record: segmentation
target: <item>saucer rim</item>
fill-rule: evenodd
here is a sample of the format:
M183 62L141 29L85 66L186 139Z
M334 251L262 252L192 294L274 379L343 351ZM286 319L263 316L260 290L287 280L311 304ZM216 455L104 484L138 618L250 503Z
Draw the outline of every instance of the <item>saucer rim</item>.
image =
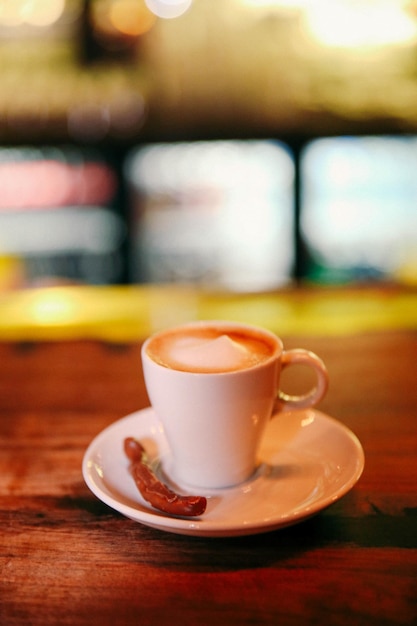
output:
M149 421L160 427L157 416L151 406L131 413L111 423L95 436L88 446L84 454L82 464L82 474L87 486L97 498L110 507L135 522L170 533L206 537L226 537L259 534L281 529L294 525L308 519L324 510L347 494L355 485L363 473L365 462L364 450L359 439L345 424L315 408L297 410L291 413L304 414L309 412L314 414L314 419L329 424L349 441L356 453L355 469L347 480L333 491L312 501L309 505L292 508L286 515L282 514L267 521L254 521L238 525L234 522L228 524L226 519L220 522L205 520L204 516L195 518L176 517L154 509L144 500L138 491L137 504L142 508L137 508L124 503L117 492L108 493L97 470L92 471L93 459L101 443L107 440L113 431L120 430L124 424L134 421L138 418ZM233 493L242 488L242 484L234 487L217 490L201 491L201 495L208 495ZM162 441L166 438L160 431L158 436ZM145 432L150 432L151 423ZM163 455L156 457L157 462ZM262 480L262 474L258 477Z

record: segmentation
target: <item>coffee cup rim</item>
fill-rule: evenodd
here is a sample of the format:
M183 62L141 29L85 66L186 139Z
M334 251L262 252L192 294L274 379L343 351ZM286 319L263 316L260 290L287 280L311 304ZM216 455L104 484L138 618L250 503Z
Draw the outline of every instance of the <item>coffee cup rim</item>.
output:
M282 339L273 332L266 328L261 326L249 323L223 319L211 319L209 320L196 320L174 325L159 329L146 338L141 348L142 356L157 367L168 369L173 372L196 376L228 376L251 371L267 366L273 361L280 357L284 349ZM233 329L246 329L267 337L274 343L275 348L272 354L266 359L242 370L231 371L205 372L194 372L181 370L173 368L168 368L152 358L147 351L147 347L152 340L158 336L178 331L182 329L204 327L208 326L212 327L221 326L221 327Z

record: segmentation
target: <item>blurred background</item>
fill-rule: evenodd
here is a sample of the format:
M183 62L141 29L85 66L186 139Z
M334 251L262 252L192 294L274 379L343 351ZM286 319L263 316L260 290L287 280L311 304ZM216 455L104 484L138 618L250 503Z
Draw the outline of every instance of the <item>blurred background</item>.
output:
M112 285L154 283L183 283L242 292L258 292L296 284L335 285L376 281L417 284L417 6L416 0L0 0L0 291L50 284Z

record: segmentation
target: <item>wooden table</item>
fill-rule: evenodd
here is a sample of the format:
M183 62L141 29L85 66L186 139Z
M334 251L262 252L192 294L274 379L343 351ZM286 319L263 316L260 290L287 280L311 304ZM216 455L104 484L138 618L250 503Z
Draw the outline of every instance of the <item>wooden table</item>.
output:
M284 336L286 347L302 346L316 351L326 361L332 382L327 397L318 408L343 422L357 434L365 450L366 464L362 477L351 492L320 514L295 526L269 533L237 538L198 538L166 533L129 520L100 502L88 489L81 475L81 462L87 445L103 428L119 418L148 404L140 367L140 342L109 342L93 340L3 341L0 346L0 625L136 625L275 624L292 625L317 624L397 626L417 623L417 333L410 328L350 334Z

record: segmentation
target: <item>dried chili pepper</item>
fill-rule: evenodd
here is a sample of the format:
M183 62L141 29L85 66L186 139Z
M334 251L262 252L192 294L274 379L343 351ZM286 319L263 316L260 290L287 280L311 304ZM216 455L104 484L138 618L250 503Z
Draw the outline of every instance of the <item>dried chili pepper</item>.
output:
M144 448L141 443L132 437L129 437L124 440L124 452L131 462L130 470L137 486L142 496L154 507L162 511L173 515L194 517L202 515L206 511L207 502L206 498L201 496L186 496L180 495L174 492L158 479L147 462L146 453Z

